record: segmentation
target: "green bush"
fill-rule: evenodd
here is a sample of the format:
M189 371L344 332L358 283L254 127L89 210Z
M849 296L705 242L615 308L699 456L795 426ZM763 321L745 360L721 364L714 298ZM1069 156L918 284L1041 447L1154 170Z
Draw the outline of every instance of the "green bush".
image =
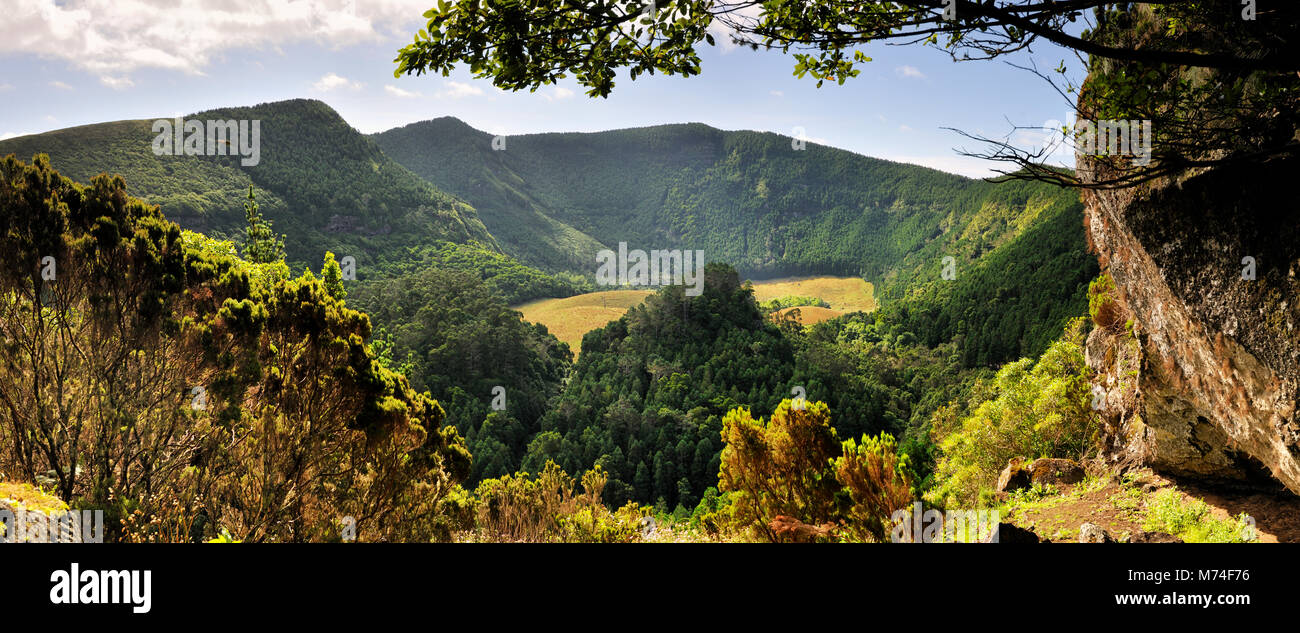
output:
M1096 416L1090 407L1089 371L1083 356L1081 327L1075 323L1064 338L1052 344L1037 362L1025 358L1006 365L997 373L992 386L992 397L972 405L970 415L962 420L957 428L938 442L941 453L935 475L936 486L925 497L932 502L941 505L974 503L979 500L981 489L993 486L1002 468L1013 457L1055 457L1082 458L1091 445L1097 423Z
M831 308L830 304L824 300L817 297L797 295L787 295L759 303L760 310L766 313L774 312L788 307L805 306L814 306L826 308Z

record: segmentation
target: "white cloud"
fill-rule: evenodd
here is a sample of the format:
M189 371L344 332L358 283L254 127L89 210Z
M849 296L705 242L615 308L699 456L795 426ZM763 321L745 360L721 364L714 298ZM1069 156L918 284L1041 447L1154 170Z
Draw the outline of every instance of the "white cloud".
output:
M734 43L731 38L733 31L723 24L721 20L713 20L707 30L715 39L716 44L723 54L731 53L741 47ZM754 24L762 13L762 6L756 3L745 5L737 11L732 11L729 18L744 23Z
M774 90L769 92L771 95L777 97L783 97L784 95L783 91Z
M0 141L1 141L22 136L22 134L15 133L11 132L6 132L0 135Z
M53 81L48 84L57 89L69 91L73 90L73 87L61 81Z
M139 68L158 68L198 74L229 50L280 46L294 42L311 41L338 48L360 43L378 42L399 34L405 39L423 24L421 14L428 9L429 0L221 0L198 7L196 2L160 2L156 0L5 0L5 19L0 22L0 54L39 51L42 56L63 59L77 68L98 74L120 77Z
M13 85L6 83L2 84L0 84L0 92L5 92L13 89Z
M313 87L318 91L323 92L328 92L337 89L359 90L363 84L349 80L332 72L323 76L317 81L313 83Z
M470 96L479 96L484 94L483 90L479 87L464 83L452 81L447 81L445 89L437 92L435 96L442 98L448 98L457 99Z
M549 93L545 91L541 93L544 99L548 101L556 101L571 98L575 95L575 91L559 86L553 86L552 90Z
M392 85L385 85L385 92L390 95L401 98L413 98L423 96L420 92L407 91Z
M920 70L913 66L908 65L904 65L895 68L896 74L903 78L911 78L924 79L926 77Z
M134 86L134 82L130 79L126 77L121 77L101 76L100 80L103 85L115 90L122 90Z
M900 132L909 132L913 131L913 128L905 124L901 124L898 128Z

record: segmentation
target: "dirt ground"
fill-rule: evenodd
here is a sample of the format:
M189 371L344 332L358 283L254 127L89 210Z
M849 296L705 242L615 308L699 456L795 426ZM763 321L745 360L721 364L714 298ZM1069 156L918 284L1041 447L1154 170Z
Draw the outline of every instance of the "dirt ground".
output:
M1261 542L1276 542L1291 543L1300 542L1300 497L1284 493L1274 494L1244 492L1212 488L1179 481L1178 489L1201 499L1211 506L1216 516L1221 517L1245 513L1255 519Z
M1133 534L1143 531L1140 500L1132 496L1124 498L1125 489L1112 480L1101 488L1078 497L1071 495L1072 487L1064 487L1061 497L1039 507L1035 504L1014 511L1008 519L1019 526L1031 529L1040 537L1057 542L1078 542L1079 526L1086 522L1097 524L1117 538L1126 533ZM1135 486L1144 497L1161 489L1172 487L1184 495L1201 499L1211 507L1211 511L1216 517L1224 519L1244 513L1255 519L1259 542L1300 542L1300 497L1285 493L1275 494L1236 491L1174 480L1158 475L1148 473L1136 482Z

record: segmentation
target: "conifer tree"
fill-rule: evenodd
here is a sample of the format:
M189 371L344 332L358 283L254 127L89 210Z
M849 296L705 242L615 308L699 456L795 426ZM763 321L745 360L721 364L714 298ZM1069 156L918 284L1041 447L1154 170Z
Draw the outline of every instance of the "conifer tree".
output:
M277 237L272 228L270 221L265 219L260 213L255 199L254 188L250 184L248 199L244 206L247 223L246 236L243 255L245 259L253 263L262 264L272 263L283 261L285 257L283 235Z
M347 296L347 292L342 283L342 271L339 263L335 258L334 253L327 251L324 260L322 271L322 278L327 292L335 299L341 302L345 300Z

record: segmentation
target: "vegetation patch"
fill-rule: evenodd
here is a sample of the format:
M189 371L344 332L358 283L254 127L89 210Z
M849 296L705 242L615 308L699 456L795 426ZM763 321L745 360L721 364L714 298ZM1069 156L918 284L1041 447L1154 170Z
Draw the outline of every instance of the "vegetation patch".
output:
M1097 423L1096 415L1089 406L1089 372L1083 357L1081 325L1076 322L1061 340L1055 343L1036 361L1025 359L1004 365L987 388L976 389L968 408L970 414L963 418L952 408L941 410L932 427L942 453L936 471L936 486L926 495L932 502L943 505L976 503L997 480L998 474L1012 458L1024 456L1082 459L1091 446Z
M800 322L804 324L816 323L854 311L869 311L875 308L871 284L860 278L824 277L817 277L776 279L752 283L754 298L761 302L760 309L765 312L779 311L783 315L791 311L782 309L794 306L816 306L820 309L802 308ZM592 292L564 298L540 299L513 306L530 322L542 324L577 355L584 335L617 319L655 292L650 290L621 289Z
M1189 497L1175 489L1163 489L1156 492L1146 500L1146 514L1143 524L1146 530L1164 532L1178 536L1187 542L1237 543L1254 541L1258 538L1253 521L1244 513L1226 518L1216 517L1207 503L1199 499Z
M805 306L801 307L790 307L779 310L772 314L771 318L778 322L789 319L793 320L801 325L810 325L843 316L843 312L827 308L815 306Z
M791 277L752 281L755 298L765 310L772 311L791 306L815 305L838 310L845 313L858 311L869 312L877 308L873 284L858 277L817 276L813 277Z
M18 509L41 512L53 516L68 510L68 505L56 496L47 493L29 484L6 482L0 482L0 501Z

